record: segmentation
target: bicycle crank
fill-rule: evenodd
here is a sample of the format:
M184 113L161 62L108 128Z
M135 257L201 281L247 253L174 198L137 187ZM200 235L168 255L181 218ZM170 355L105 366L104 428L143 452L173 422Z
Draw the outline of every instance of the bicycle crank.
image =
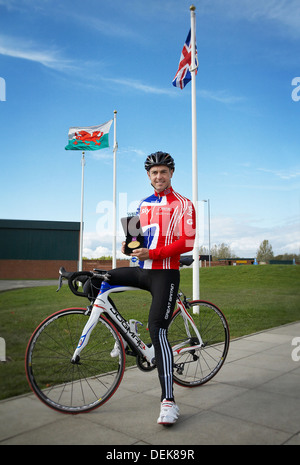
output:
M155 369L156 368L155 359L153 359L153 364L149 364L151 363L147 361L146 358L140 355L137 355L136 360L138 368L143 371L151 371Z

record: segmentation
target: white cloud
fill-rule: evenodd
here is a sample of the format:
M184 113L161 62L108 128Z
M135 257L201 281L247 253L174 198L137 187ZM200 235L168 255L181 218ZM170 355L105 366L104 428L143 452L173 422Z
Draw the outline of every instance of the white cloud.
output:
M296 169L297 170L280 169L282 170L274 170L262 168L258 168L258 171L260 171L271 174L284 180L288 180L300 177L300 171Z
M289 253L300 253L300 222L298 217L294 218L286 219L281 223L269 226L261 226L262 222L258 218L248 219L238 219L230 217L220 217L211 218L211 245L224 243L230 246L232 252L241 257L254 258L262 241L266 239L272 246L274 255ZM97 233L88 232L84 234L84 240L83 255L89 258L97 258L101 256L112 256L112 234L100 235ZM123 238L122 233L117 238L117 258L126 258L120 251ZM208 248L208 234L206 228L204 235L200 234L202 245Z
M113 236L111 232L111 234L101 235L96 232L85 232L83 238L83 256L84 256L90 259L98 258L102 256L112 256L112 248ZM118 258L126 258L121 252L121 243L124 237L117 237L116 252Z
M255 257L258 248L262 241L266 239L271 244L275 255L286 253L300 253L300 223L299 218L286 219L281 223L269 226L259 226L259 219L253 220L249 219L241 220L229 217L218 217L211 220L211 245L224 243L229 245L234 253L239 256ZM207 246L208 239L206 231L205 236L205 242L203 245Z
M172 87L170 89L149 85L138 80L130 78L107 78L99 77L99 79L135 90L141 92L148 94L162 95L166 95L172 97L184 96L185 94ZM205 98L207 100L212 100L224 104L233 104L245 101L245 97L232 95L226 90L219 90L211 91L203 89L200 89L197 93L201 98Z
M79 14L75 11L71 11L73 12L68 12L69 16L82 24L82 26L87 27L90 29L94 29L102 34L110 36L119 37L125 39L127 38L136 39L137 35L136 31L128 27L126 24L118 22L116 19L109 21L108 18L102 19L97 16L85 15L81 10Z
M110 250L106 247L100 246L98 246L93 250L86 247L83 247L83 256L88 258L90 259L99 258L103 256L111 256L111 250Z
M222 0L207 0L204 4L203 8L205 12L211 14L212 9L220 14L233 20L240 20L242 19L253 22L258 22L262 20L267 21L280 29L280 33L282 33L293 38L300 38L300 32L299 26L300 20L300 4L298 0L264 0L263 2L260 0L231 0L230 2Z
M165 95L174 96L175 94L173 90L165 89L145 84L137 80L129 78L122 78L118 79L112 78L107 78L109 79L104 79L112 83L118 84L146 93L150 94Z
M63 58L58 50L43 49L38 46L33 41L29 41L25 39L19 39L3 35L0 35L0 54L15 58L27 60L39 63L46 67L62 71L65 70L74 68L74 64L69 60Z
M229 104L233 104L238 103L245 100L245 99L246 98L237 96L231 95L225 90L214 91L214 92L206 90L202 90L198 91L198 93L201 97L209 100L213 100L218 102L220 103Z

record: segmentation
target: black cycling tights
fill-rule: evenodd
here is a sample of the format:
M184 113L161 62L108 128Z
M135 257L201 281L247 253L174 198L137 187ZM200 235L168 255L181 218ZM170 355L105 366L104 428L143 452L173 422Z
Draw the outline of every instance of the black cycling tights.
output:
M138 267L131 267L129 268L120 268L109 271L108 273L110 277L108 281L110 285L118 285L136 287L150 292L152 296L152 302L149 314L148 324L150 335L155 351L155 356L158 373L162 389L162 399L174 400L173 387L173 355L167 337L167 329L174 310L180 279L179 270L156 270L142 269Z

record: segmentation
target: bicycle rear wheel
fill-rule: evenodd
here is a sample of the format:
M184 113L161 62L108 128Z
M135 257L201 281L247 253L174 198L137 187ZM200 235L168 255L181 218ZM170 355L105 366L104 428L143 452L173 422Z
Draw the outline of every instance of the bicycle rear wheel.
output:
M229 328L225 317L219 308L209 302L201 301L193 301L189 303L189 312L199 332L203 342L203 347L194 350L192 346L196 346L199 342L198 338L191 324L190 320L186 321L183 317L182 313L179 308L174 313L169 326L168 337L171 347L181 347L174 356L174 382L182 386L191 387L202 385L212 379L221 368L225 361L228 352L229 344ZM180 353L180 349L184 349L185 347L192 347L187 352ZM200 310L196 313L192 313L195 307Z
M30 386L33 391L46 405L60 412L76 414L90 411L105 403L116 391L123 377L125 366L125 353L123 343L118 332L110 321L101 315L96 326L93 328L88 345L81 351L79 363L71 363L71 358L78 344L81 333L88 318L86 310L79 308L62 310L50 316L39 325L32 335L27 347L25 362L26 375ZM110 353L116 342L119 349L118 357L111 357Z

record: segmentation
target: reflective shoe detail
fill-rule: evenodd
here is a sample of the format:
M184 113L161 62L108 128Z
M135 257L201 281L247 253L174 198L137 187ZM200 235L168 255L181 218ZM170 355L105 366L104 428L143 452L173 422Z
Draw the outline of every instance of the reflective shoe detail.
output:
M175 423L177 420L179 416L179 409L175 402L169 401L168 401L164 399L161 405L160 415L157 421L158 424L166 425L170 425Z

